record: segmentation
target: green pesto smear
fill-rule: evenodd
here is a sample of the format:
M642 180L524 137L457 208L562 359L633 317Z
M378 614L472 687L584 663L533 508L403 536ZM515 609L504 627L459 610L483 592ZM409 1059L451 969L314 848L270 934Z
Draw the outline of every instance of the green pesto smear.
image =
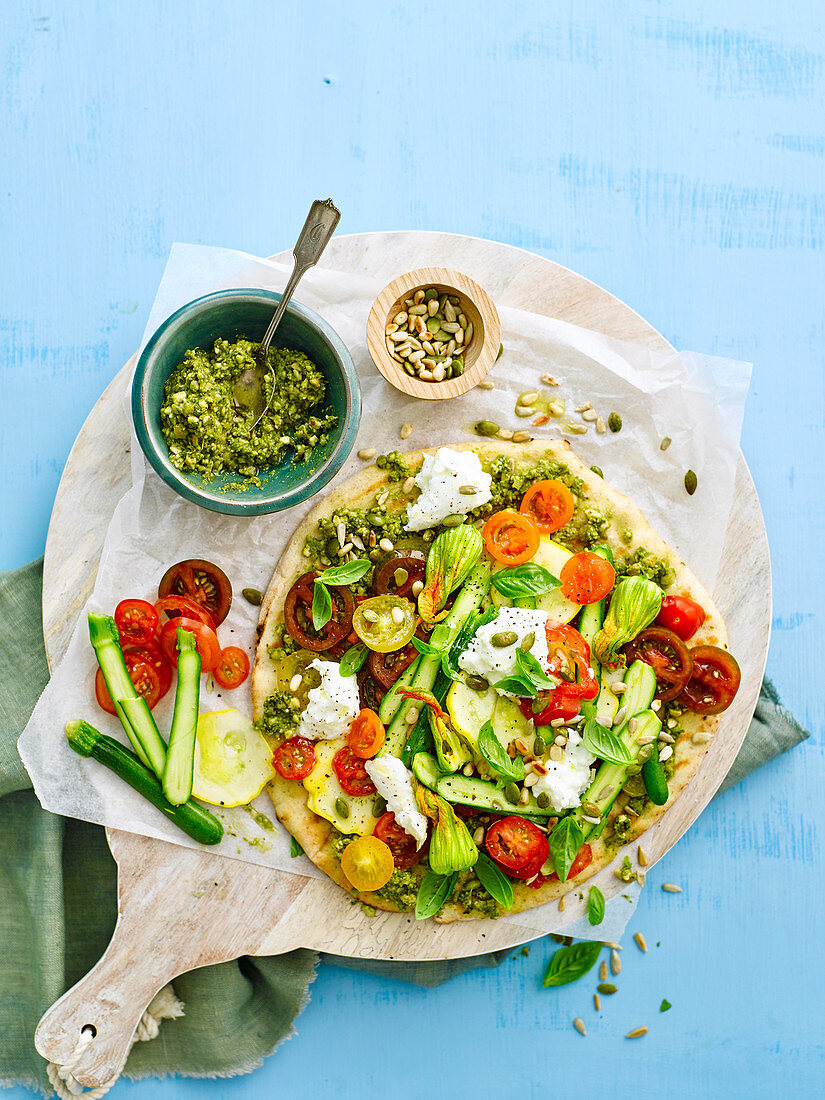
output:
M199 474L206 482L225 472L235 472L250 483L260 484L259 470L277 464L291 447L296 461L305 461L314 447L325 444L338 419L331 411L322 409L327 387L322 371L302 352L286 348L270 348L266 361L275 371L274 394L271 405L252 432L252 412L236 407L232 388L243 371L256 365L255 353L260 344L241 338L232 343L224 339L217 339L212 350L190 349L168 379L160 412L161 431L169 449L170 462L181 472ZM267 399L273 391L272 374L268 370L263 381Z

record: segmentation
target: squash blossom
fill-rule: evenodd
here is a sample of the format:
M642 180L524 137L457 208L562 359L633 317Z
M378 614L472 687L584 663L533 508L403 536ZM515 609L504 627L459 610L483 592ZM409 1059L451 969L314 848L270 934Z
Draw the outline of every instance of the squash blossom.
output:
M419 807L424 815L434 822L434 826L430 841L429 860L430 867L436 874L447 875L457 871L470 869L478 861L478 850L464 822L457 817L449 803L413 778L414 793Z
M437 699L431 692L401 689L399 693L402 697L414 699L427 705L429 722L438 761L445 772L453 773L471 760L472 754L454 729L449 716L441 707Z
M631 641L658 616L663 597L662 589L644 576L628 576L619 581L612 594L609 608L600 631L596 634L593 645L594 654L604 665L615 666L620 660L619 649Z
M447 529L437 536L430 549L426 563L426 583L418 598L418 609L421 616L426 622L437 622L447 613L443 610L450 594L462 584L481 557L483 546L482 536L476 528L466 523L456 527Z

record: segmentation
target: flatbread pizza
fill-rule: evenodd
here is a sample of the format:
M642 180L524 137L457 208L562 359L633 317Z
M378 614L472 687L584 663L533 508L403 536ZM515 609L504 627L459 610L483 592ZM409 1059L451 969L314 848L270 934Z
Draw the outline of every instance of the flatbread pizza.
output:
M324 498L300 524L277 564L263 603L253 678L254 720L272 745L278 776L268 788L278 817L316 866L365 905L446 921L488 918L545 904L580 886L665 814L696 772L739 681L738 665L727 651L725 626L707 591L631 502L580 461L565 441L536 441L519 445L491 440L381 457ZM635 872L627 859L618 873L630 881Z

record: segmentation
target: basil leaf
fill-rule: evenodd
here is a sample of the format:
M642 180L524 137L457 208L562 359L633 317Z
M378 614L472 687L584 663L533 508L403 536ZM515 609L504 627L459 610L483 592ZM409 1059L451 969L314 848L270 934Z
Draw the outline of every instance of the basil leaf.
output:
M554 590L560 586L560 581L547 568L535 563L527 563L516 567L503 569L493 574L492 585L503 595L510 598L530 598Z
M565 882L577 855L584 841L584 834L577 820L571 814L560 819L551 833L549 839L549 853L560 881Z
M512 882L485 853L481 853L473 869L480 882L489 894L506 909L511 908L514 902L514 890Z
M518 650L516 654L516 664L518 675L537 688L555 689L557 685L555 681L548 676L535 656L529 652Z
M419 920L428 918L437 914L451 894L458 877L458 873L454 872L450 875L440 875L431 870L426 873L421 882L416 900L415 911L415 918Z
M588 919L590 924L595 926L599 924L603 921L605 912L605 901L604 896L598 887L592 886L590 889L588 899Z
M440 657L444 655L442 650L440 648L433 645L414 636L411 640L412 643L418 652L424 655L435 655Z
M663 999L660 1005L659 1012L664 1012L668 1010L672 1007L671 1003L667 999Z
M557 987L577 981L591 970L597 961L603 945L598 941L582 941L556 950L548 965L542 983L544 987Z
M512 760L494 733L491 721L485 721L478 734L477 743L478 750L481 755L494 770L507 779L519 781L524 778L524 762L522 757L518 755Z
M494 620L498 614L498 608L490 607L483 612L475 612L470 614L463 625L442 661L442 665L446 674L453 680L460 679L458 664L458 656L465 651L480 627Z
M369 652L367 646L363 643L357 643L349 648L343 655L339 664L339 672L341 676L347 676L355 674L363 665L367 658Z
M321 572L316 580L328 585L344 585L353 583L363 577L371 567L371 563L365 559L357 559L353 561L330 567Z
M316 579L314 587L312 606L312 617L313 625L316 631L320 631L330 620L332 616L332 600L328 590L323 583Z
M586 749L601 759L609 763L624 765L632 762L631 754L621 739L610 730L599 723L596 719L591 717L585 723L582 736L583 743Z
M491 686L501 691L505 691L515 695L532 697L536 695L537 691L535 687L525 679L515 676L511 676L496 682Z
M294 837L290 837L290 856L294 858L304 854L304 850L298 841Z

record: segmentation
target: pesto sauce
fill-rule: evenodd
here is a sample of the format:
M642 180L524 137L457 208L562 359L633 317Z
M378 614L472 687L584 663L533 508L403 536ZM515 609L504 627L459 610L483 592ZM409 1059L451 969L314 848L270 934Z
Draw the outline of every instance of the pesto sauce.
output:
M296 460L304 462L314 447L325 444L338 419L330 410L319 411L326 394L325 376L304 353L289 348L270 348L266 360L275 370L274 393L271 405L252 433L252 412L236 407L232 389L242 371L254 366L257 343L241 338L232 343L224 339L216 339L213 350L189 349L166 382L160 414L161 431L168 446L170 463L183 473L197 473L207 482L225 471L235 472L252 484L260 484L259 469L277 464L291 446ZM263 383L267 398L273 391L272 375L268 370Z
M665 559L659 558L651 551L641 545L633 553L628 555L620 552L616 554L614 564L615 571L618 577L629 575L643 575L664 589L668 588L673 582L676 574Z
M287 691L278 690L267 697L264 703L262 716L255 724L256 728L264 735L280 740L285 739L292 736L297 726L299 715L292 705L293 696Z
M454 897L455 902L463 909L465 913L493 919L497 919L500 913L498 904L481 883L474 874L470 874L459 887Z

